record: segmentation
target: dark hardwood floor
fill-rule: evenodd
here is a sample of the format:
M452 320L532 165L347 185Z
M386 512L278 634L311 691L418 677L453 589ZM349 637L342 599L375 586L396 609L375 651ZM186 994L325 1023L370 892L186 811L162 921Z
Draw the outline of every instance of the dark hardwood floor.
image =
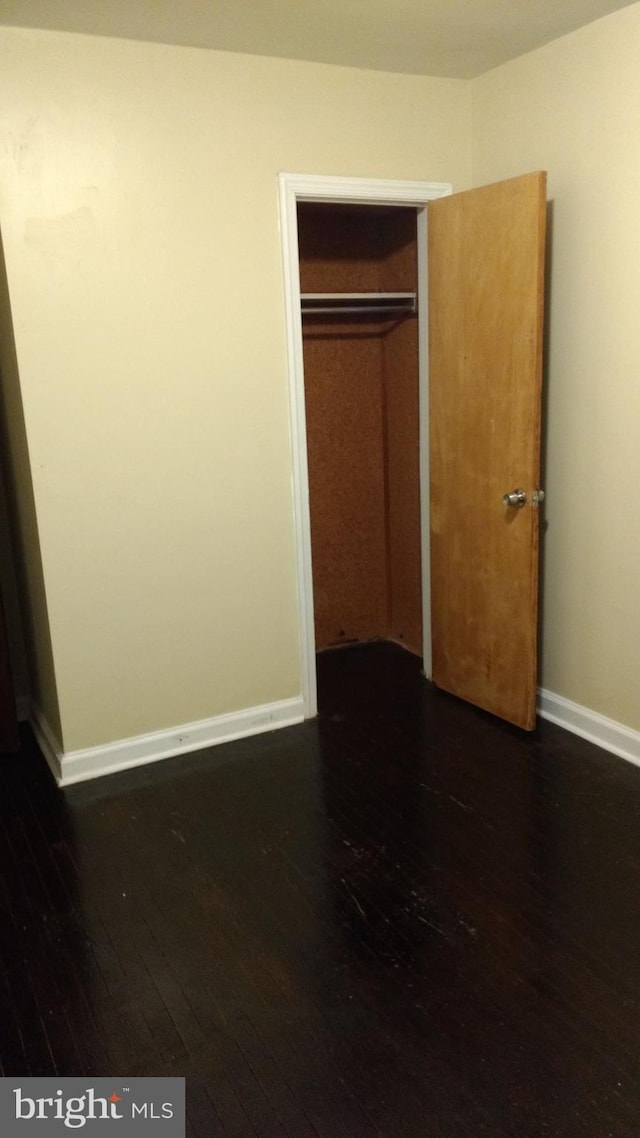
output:
M186 1075L189 1134L201 1138L548 1138L637 1138L640 1133L640 921L640 770L546 723L530 737L425 685L413 656L383 644L326 653L319 658L320 718L314 722L58 791L32 742L0 761L2 831L0 957L2 963L0 1055L4 1075Z

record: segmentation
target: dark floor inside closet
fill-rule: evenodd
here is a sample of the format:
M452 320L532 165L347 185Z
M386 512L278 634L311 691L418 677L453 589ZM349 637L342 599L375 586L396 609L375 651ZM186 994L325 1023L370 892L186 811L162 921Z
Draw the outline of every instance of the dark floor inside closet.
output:
M545 722L531 737L428 686L417 659L396 646L383 643L325 652L318 658L321 716L311 722L58 791L34 744L26 735L20 755L1 758L0 1074L8 1075L184 1075L187 1079L188 1135L203 1138L608 1138L638 1138L640 1115L639 932L640 770Z

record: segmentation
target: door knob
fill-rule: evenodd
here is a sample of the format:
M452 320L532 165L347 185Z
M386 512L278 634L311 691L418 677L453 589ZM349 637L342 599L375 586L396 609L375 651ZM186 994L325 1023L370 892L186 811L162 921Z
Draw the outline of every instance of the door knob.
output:
M504 495L502 499L503 504L508 507L523 508L526 503L526 492L522 489L517 489Z

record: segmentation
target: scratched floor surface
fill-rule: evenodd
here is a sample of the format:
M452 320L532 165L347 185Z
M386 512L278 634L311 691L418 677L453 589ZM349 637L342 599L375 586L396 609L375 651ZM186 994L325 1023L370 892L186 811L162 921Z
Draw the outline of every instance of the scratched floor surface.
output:
M546 723L531 738L423 684L415 659L390 645L325 652L319 662L320 717L317 721L59 791L29 740L19 757L0 759L1 1002L0 1059L6 1075L186 1075L189 1135L195 1138L577 1138L637 1138L640 1131L640 770Z

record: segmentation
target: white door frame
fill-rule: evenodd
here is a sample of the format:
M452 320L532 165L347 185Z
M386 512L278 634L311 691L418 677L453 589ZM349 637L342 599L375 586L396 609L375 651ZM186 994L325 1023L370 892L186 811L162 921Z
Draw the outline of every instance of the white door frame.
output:
M297 589L299 626L300 675L305 719L317 715L314 613L303 357L297 214L297 202L304 201L416 207L417 221L419 291L418 308L419 332L419 412L423 636L424 671L428 678L431 674L431 623L430 600L428 405L428 319L427 276L427 227L426 206L429 201L451 194L451 184L305 175L282 173L278 176L288 367Z

